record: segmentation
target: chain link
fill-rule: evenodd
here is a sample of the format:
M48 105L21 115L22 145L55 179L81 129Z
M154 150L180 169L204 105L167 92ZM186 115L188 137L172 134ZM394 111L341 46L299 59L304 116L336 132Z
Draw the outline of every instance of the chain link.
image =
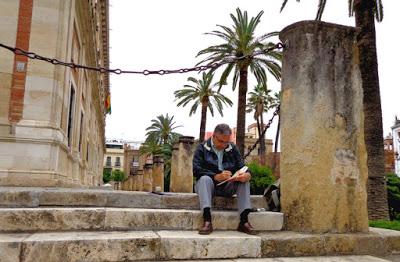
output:
M243 157L243 161L244 160L247 158L260 142L261 138L264 137L267 130L269 128L273 121L276 115L279 115L280 111L280 106L279 104L276 108L275 112L274 112L272 117L268 122L264 129L263 130L262 134L260 135L258 139L249 150Z
M156 74L161 75L181 73L185 73L194 71L198 71L198 72L216 68L224 64L230 63L241 60L258 55L263 54L270 52L275 49L281 49L285 46L281 43L278 43L273 46L269 48L258 51L251 56L231 57L219 62L188 68L177 69L169 70L151 70L135 71L118 69L111 69L103 67L93 67L77 64L70 62L61 61L55 58L50 58L39 55L33 52L26 51L22 49L15 47L11 47L7 45L0 43L0 47L7 49L17 55L25 56L31 59L35 59L43 61L50 63L54 65L60 65L68 67L75 69L83 69L96 71L102 73L127 74L141 74L146 76Z

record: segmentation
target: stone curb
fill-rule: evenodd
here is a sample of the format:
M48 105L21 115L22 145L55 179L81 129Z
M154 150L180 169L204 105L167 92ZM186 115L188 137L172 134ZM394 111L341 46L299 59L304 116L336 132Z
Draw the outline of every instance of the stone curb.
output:
M373 229L369 233L343 234L304 234L292 232L278 232L254 236L232 231L215 231L209 236L198 235L196 231L138 231L116 232L64 232L25 234L0 234L0 245L1 261L125 261L142 260L209 259L277 257L343 255L367 255L385 256L399 252L400 233L389 230ZM380 248L386 246L383 250L373 247L376 243ZM364 261L380 261L378 259Z
M0 232L22 232L55 231L94 230L196 230L202 226L202 216L200 211L196 210L170 209L151 209L129 208L100 208L92 207L88 208L78 207L40 207L36 208L0 208ZM281 230L283 226L283 214L275 212L256 212L250 214L249 219L256 230L263 231L272 231ZM222 230L235 230L239 221L239 214L235 211L213 211L213 225L215 229Z
M28 207L51 206L83 206L106 207L154 208L196 209L200 209L197 194L191 193L167 193L160 195L146 192L130 191L114 191L95 189L50 188L0 187L0 207ZM237 207L235 198L214 197L214 209L235 210ZM265 199L260 195L253 195L251 198L252 206L256 208L265 208L266 204Z

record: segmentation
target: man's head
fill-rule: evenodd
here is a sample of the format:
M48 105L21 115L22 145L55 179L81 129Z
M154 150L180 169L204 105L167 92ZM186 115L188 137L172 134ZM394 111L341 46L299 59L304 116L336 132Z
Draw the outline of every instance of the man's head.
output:
M213 142L217 150L224 150L230 141L231 131L230 127L226 124L219 124L215 127L214 131L212 139L213 139Z

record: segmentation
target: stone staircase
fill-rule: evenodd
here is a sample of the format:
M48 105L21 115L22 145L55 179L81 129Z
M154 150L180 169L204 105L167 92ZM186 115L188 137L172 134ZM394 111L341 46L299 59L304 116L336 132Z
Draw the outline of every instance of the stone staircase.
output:
M400 233L394 231L371 229L371 233L357 234L306 234L283 231L283 214L274 212L255 212L250 214L250 221L260 233L254 237L235 231L238 221L235 199L215 198L213 217L214 232L207 236L196 233L202 222L198 199L195 194L179 194L167 193L163 195L141 192L131 192L88 189L17 188L0 188L0 261L124 261L147 260L157 261L170 260L232 259L252 259L267 257L317 256L338 255L374 255L385 256L400 251ZM251 200L254 207L265 207L264 199L260 196L252 196Z

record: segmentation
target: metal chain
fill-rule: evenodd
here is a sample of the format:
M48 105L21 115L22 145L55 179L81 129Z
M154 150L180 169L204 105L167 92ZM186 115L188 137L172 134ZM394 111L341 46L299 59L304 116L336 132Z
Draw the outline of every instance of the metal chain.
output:
M260 143L261 138L264 137L267 130L269 128L273 121L276 115L279 115L280 111L280 106L279 104L276 108L275 112L274 112L272 117L268 122L264 129L263 130L262 134L260 135L258 139L245 155L243 156L243 160L245 160L251 153L256 147L258 143Z
M241 60L245 59L251 56L232 57L224 59L223 61L189 68L185 68L169 70L150 70L136 71L116 69L111 69L103 67L92 67L58 60L59 59L45 57L37 54L33 52L26 51L17 47L13 47L0 43L0 47L7 49L17 55L25 56L31 59L35 59L44 61L50 63L54 65L60 65L72 68L81 69L91 70L103 73L126 74L134 74L151 75L155 74L162 75L178 73L185 73L195 71L204 71L210 69L216 68L224 64L231 63L235 61ZM251 57L262 54L265 54L275 49L281 49L285 46L281 43L278 43L273 46L269 48L263 49L254 53Z

